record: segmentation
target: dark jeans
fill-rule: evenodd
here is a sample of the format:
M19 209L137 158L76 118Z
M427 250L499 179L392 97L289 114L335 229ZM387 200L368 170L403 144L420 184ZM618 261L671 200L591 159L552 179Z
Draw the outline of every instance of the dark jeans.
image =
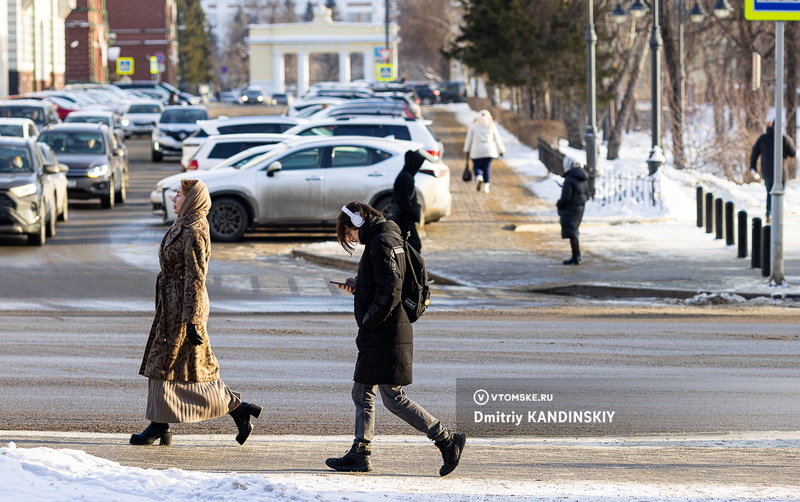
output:
M771 191L774 184L774 180L765 180L766 192L766 216L769 217L771 213Z
M432 440L439 440L445 436L446 430L439 420L406 396L402 386L392 385L374 385L362 384L354 382L352 393L353 400L356 407L355 436L356 441L370 443L374 437L375 411L375 401L376 393L379 389L385 407L391 412L422 433Z
M490 169L493 158L488 157L486 158L480 158L472 159L473 165L473 169L475 177L482 175L485 183L490 183Z

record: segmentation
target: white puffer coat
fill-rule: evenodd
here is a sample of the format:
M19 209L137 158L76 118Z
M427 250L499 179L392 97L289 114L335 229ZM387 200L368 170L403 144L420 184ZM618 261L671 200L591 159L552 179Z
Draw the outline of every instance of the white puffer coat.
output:
M471 124L468 130L463 151L469 153L470 159L489 158L496 158L501 154L505 153L505 146L494 123L488 126L483 124L479 121Z

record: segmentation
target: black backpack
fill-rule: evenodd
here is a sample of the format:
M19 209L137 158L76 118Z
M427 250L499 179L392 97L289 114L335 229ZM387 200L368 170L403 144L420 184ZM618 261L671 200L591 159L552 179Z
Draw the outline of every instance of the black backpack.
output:
M406 259L406 265L401 298L403 307L410 322L414 323L424 314L430 302L431 291L428 282L428 275L424 259L413 247L408 244L407 240L403 237L403 248Z

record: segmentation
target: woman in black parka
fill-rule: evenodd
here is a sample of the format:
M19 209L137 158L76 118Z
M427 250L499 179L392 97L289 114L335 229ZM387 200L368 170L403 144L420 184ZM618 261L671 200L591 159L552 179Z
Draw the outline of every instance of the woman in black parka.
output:
M441 451L444 463L439 472L442 477L457 468L466 439L465 434L453 434L437 419L405 395L403 386L412 384L413 328L401 303L402 288L406 265L402 238L397 224L386 220L380 212L362 202L349 202L342 210L337 222L337 239L344 249L351 253L359 242L365 246L359 265L357 278L349 278L339 287L354 294L354 312L358 330L356 341L358 353L354 375L352 398L356 407L355 438L353 446L343 457L326 459L326 464L335 470L367 472L372 470L370 463L371 445L374 435L375 399L378 391L387 409L431 439Z
M590 198L590 191L587 172L579 164L571 163L571 167L566 173L561 196L556 204L560 218L562 239L570 239L572 258L563 261L563 265L577 265L581 263L581 259L579 243L579 228L584 212L585 202Z

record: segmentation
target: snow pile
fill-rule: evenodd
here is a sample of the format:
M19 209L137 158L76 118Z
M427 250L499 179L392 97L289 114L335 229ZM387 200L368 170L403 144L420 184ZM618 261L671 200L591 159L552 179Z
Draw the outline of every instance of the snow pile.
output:
M20 449L10 442L6 448L0 448L0 477L3 481L3 501L8 502L22 502L41 500L51 502L71 502L77 500L90 502L199 501L343 501L384 502L412 500L422 502L493 501L554 502L579 500L583 502L670 502L675 500L704 502L763 501L783 502L796 499L796 487L774 486L753 487L739 486L612 483L592 482L551 483L533 480L463 479L456 476L445 478L339 474L335 473L248 475L233 473L206 473L175 469L159 470L128 467L75 450L42 448Z

